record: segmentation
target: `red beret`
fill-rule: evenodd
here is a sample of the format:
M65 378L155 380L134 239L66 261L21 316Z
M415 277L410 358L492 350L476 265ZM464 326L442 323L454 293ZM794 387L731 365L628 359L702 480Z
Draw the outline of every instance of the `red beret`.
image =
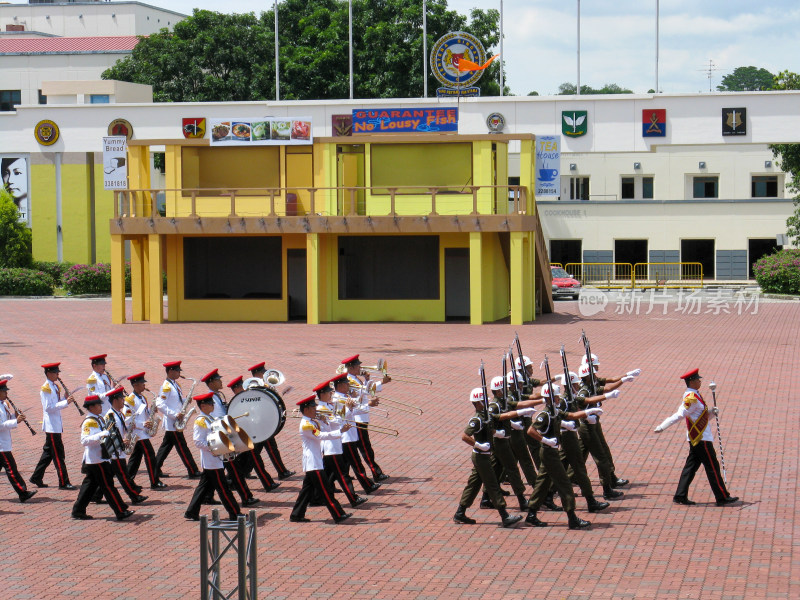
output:
M198 404L203 401L206 401L211 399L213 395L214 394L210 392L208 393L207 393L196 395L193 398Z
M692 380L693 379L698 379L702 377L699 374L699 368L698 368L691 370L682 375L680 378L686 381Z
M164 367L170 369L170 368L175 369L181 370L181 362L183 361L174 361L170 362L167 362L163 364Z
M251 371L251 373L256 370L265 369L265 362L261 362L252 366L247 370Z
M88 395L84 398L83 403L83 407L87 407L94 404L101 404L101 398L97 395L91 394L93 395Z
M218 369L214 369L201 378L201 379L204 383L208 383L211 379L216 378L221 378L218 372Z
M241 375L231 380L227 385L227 387L232 388L238 385L243 385L243 378Z
M308 397L303 399L296 403L297 405L301 407L307 404L311 403L315 403L317 399L317 395L312 395Z
M359 354L356 354L356 355L346 358L341 361L341 364L346 365L353 363L360 364L362 363L359 359Z
M319 384L315 387L313 389L314 392L318 393L318 394L322 392L328 391L332 388L330 388L331 380L328 380L324 382Z
M8 382L8 379L4 379L0 380L0 391L6 391L8 390L7 386Z
M115 396L124 394L124 388L120 385L111 390L106 393L106 398L111 398Z
M343 381L347 381L348 379L346 372L341 374L339 374L331 379L331 383L333 383L333 385L337 385L339 383Z
M99 354L101 355L97 355L89 357L92 362L97 361L104 360L107 356L107 354Z
M52 369L56 369L60 366L60 362L56 362L54 363L49 363L41 365L42 368L46 370Z
M144 381L145 376L145 372L141 372L127 377L127 379L133 383L139 382L137 381L140 380Z

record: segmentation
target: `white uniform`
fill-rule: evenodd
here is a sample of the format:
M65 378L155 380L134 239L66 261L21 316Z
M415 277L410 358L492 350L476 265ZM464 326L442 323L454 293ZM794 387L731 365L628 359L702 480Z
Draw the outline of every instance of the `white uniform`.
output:
M207 437L211 433L210 426L212 419L209 415L204 414L196 419L194 423L193 440L196 447L200 449L201 453L201 467L204 469L222 469L224 464L221 458L211 453Z
M57 386L57 383L46 380L41 389L40 396L43 408L43 431L47 433L63 433L63 426L61 416L61 411L68 406L68 401L65 399L61 399L60 391Z
M100 374L95 371L93 371L87 379L86 386L89 394L94 394L100 396L102 403L102 409L101 414L106 414L112 408L110 403L104 394L106 393L115 387L112 383L110 377L106 374Z
M357 442L359 438L359 431L357 427L353 426L352 428L342 433L341 443ZM362 405L358 405L354 409L346 408L344 415L344 419L348 421L357 421L357 416L362 414L363 409ZM335 401L337 406L341 406L343 402L353 399L348 396L338 392L334 392L332 399ZM368 411L369 407L367 405L366 410Z
M12 443L11 430L17 428L18 422L11 411L10 412L4 403L0 400L0 452L12 452Z
M140 440L147 439L151 439L145 430L144 423L150 419L150 410L145 398L137 395L135 392L125 398L125 416L128 417L127 411L130 411L131 421L130 425Z
M370 423L369 404L371 396L367 389L372 390L375 395L382 390L382 382L378 381L374 382L363 380L359 377L348 374L348 381L352 384L361 386L358 397L360 404L360 409L355 412L355 422Z
M326 422L320 420L320 424L325 432L329 432L335 430L340 430L343 424L341 413L343 413L342 408L342 404L336 403L327 403L319 400L319 405L331 412L332 416L326 415ZM342 446L343 438L349 431L337 437L326 439L322 442L323 455L327 456L332 455L339 455L343 454L343 450Z
M180 388L177 383L167 378L162 385L161 393L156 402L158 409L165 415L164 422L165 431L176 431L175 423L177 414L180 412L183 402L183 397Z
M90 415L84 419L81 432L81 443L84 448L83 461L87 464L99 464L103 462L110 462L110 459L102 458L102 450L101 443L104 437L106 437L103 433L104 429L102 423L102 419L100 415Z
M227 405L223 403L222 397L219 392L214 392L212 398L214 403L214 407L210 415L214 419L218 419L223 417L227 415Z
M662 430L687 417L692 423L696 422L707 408L705 403L700 393L693 388L687 388L683 396L682 402L676 413L666 419L660 426ZM713 442L713 435L711 429L706 423L701 436L701 441ZM687 441L691 441L688 430L690 426L687 422ZM709 420L714 416L712 412L708 411L708 418Z
M302 468L304 472L319 470L323 470L322 441L335 438L341 438L341 431L338 429L331 431L323 431L319 422L303 416L300 423L299 431L301 436L303 448L302 463Z

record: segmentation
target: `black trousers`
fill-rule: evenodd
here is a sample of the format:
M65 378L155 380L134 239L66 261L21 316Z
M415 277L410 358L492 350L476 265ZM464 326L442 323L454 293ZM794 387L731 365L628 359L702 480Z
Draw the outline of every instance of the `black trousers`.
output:
M246 479L241 468L241 463L237 463L235 459L234 461L227 461L224 463L225 469L233 484L233 486L239 494L243 502L253 496L246 481Z
M358 446L359 450L363 456L366 464L372 473L374 478L376 478L382 474L382 470L375 460L374 451L371 444L368 427L368 423L361 423L364 427L358 427L359 439Z
M266 449L269 457L279 476L280 476L288 471L282 460L275 438L273 437L262 443L262 447Z
M114 486L112 469L110 462L104 462L97 464L84 464L85 476L80 488L77 499L72 508L72 516L86 514L86 508L99 488L114 512L118 517L127 510L128 506L122 499L119 493Z
M139 493L141 489L128 474L127 469L127 460L112 458L111 461L111 468L120 485L131 500L139 496Z
M156 456L156 464L159 473L167 456L174 447L177 449L180 458L187 470L189 476L197 474L199 470L190 451L189 450L183 432L173 431L165 431L164 437Z
M370 489L374 486L374 482L368 476L360 458L358 450L359 442L343 442L343 456L349 468L352 468L353 472L358 480L360 484L365 491Z
M32 481L41 481L47 468L52 461L55 465L59 484L62 487L70 483L69 478L64 460L65 456L61 433L46 433L45 441L40 459L31 477Z
M229 520L236 520L238 514L240 514L240 508L227 483L223 474L224 469L204 469L198 484L186 512L187 515L193 518L199 517L200 508L204 499L212 495L216 491L223 505L228 512L228 516Z
M725 485L712 441L701 441L695 446L689 445L689 452L675 494L675 498L686 498L691 484L697 471L701 465L705 468L706 474L716 501L722 501L730 495Z
M260 448L257 452L255 446L253 451L240 454L236 460L241 466L241 472L245 475L254 469L265 490L269 490L274 484L274 480L267 471L260 453Z
M323 458L324 471L332 486L334 482L338 482L349 502L353 505L357 498L353 487L348 477L349 473L349 465L344 459L342 454L336 454L332 455L325 455Z
M5 469L8 478L15 492L21 497L27 489L24 480L20 475L12 452L8 451L9 452L0 452L0 470Z
M334 496L334 492L330 483L322 470L306 471L300 492L290 515L295 518L301 518L305 517L306 510L312 498L315 494L319 497L328 509L333 518L339 518L345 514L343 509Z
M151 487L159 483L158 471L156 465L156 456L150 439L139 439L127 461L127 471L128 475L131 479L135 478L143 457L150 482Z

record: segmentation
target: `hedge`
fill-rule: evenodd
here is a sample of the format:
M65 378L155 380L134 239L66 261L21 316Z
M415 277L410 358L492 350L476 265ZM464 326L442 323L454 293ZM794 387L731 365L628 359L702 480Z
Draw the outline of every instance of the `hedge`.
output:
M53 279L48 273L32 269L16 268L0 268L0 295L29 296L52 296L54 291L55 283Z
M65 262L34 261L32 267L32 268L50 274L55 283L59 287L63 285L63 273L75 263Z
M753 268L756 280L763 292L789 294L800 294L800 249L788 249L763 257L754 263Z

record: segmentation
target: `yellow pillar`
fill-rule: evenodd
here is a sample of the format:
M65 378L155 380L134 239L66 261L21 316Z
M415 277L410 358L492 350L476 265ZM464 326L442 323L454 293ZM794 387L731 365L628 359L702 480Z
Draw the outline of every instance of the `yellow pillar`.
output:
M483 262L482 249L483 247L482 232L470 232L469 236L470 260L470 323L474 325L479 325L483 323L483 270L482 266Z
M320 324L320 287L321 257L320 238L319 234L307 234L306 238L307 254L307 324Z
M146 260L144 253L145 239L138 237L130 240L131 254L131 288L132 310L132 319L135 321L141 321L146 319L145 312L145 306L147 302L144 289L144 282L146 270Z
M182 300L182 275L183 256L182 252L183 246L183 237L173 235L166 236L164 241L166 262L165 267L167 279L167 297L168 301L167 320L173 322L178 321L180 313L180 303Z
M513 231L510 234L510 270L509 274L510 280L510 323L513 325L520 325L524 322L525 316L525 287L528 283L528 278L525 269L524 245L525 232Z
M128 146L128 153L129 162L128 167L128 181L129 189L149 189L151 184L150 181L150 157L149 146ZM149 194L137 194L131 198L136 202L131 208L131 212L137 216L150 216L151 210L151 200Z
M111 296L112 304L112 324L121 324L125 323L125 286L124 277L125 273L124 248L124 238L120 235L111 235L111 276L112 292Z
M161 265L161 249L162 243L161 236L157 234L150 234L148 237L148 244L149 248L148 259L149 266L148 270L149 286L150 322L154 324L161 324L164 322L163 309L162 274Z

